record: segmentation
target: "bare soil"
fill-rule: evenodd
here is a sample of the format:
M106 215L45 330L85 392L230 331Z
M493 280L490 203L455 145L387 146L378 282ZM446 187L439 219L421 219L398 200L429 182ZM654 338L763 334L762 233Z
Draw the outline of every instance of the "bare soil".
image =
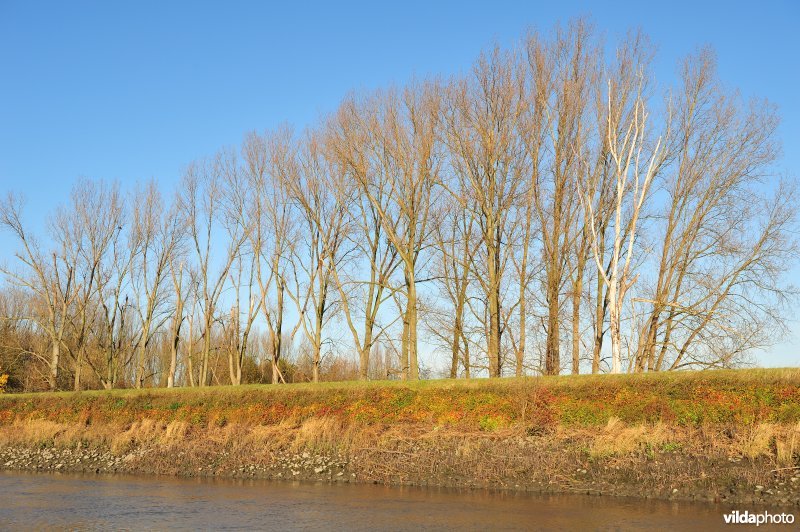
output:
M33 423L0 427L0 469L247 478L287 479L336 483L359 483L514 490L550 493L563 493L792 506L800 506L800 468L797 463L778 464L770 451L780 436L780 428L771 426L765 449L754 448L754 429L670 428L659 426L623 427L618 421L603 427L526 431L512 428L490 432L460 432L427 425L344 425L336 419L314 419L301 423L251 427L234 424L202 427L146 421L123 427L102 427Z

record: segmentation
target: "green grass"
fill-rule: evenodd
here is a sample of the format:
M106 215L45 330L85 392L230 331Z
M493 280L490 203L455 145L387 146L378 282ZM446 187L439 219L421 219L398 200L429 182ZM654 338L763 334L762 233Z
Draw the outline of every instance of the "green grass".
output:
M49 397L106 396L110 395L129 396L156 394L185 394L200 393L207 394L228 393L237 394L250 391L261 391L273 393L288 393L296 391L357 390L381 388L406 388L415 390L451 388L478 389L490 389L498 387L527 387L531 385L553 385L561 387L585 387L597 384L607 385L637 382L665 383L690 383L698 380L715 382L772 384L782 382L792 382L800 385L800 368L760 368L752 369L662 372L634 374L563 375L557 376L513 377L494 379L479 378L475 379L438 379L414 381L382 380L279 384L246 384L238 386L223 385L219 386L101 390L19 393L0 395L0 401Z
M217 423L268 424L288 419L299 421L311 417L332 416L359 423L422 423L488 430L515 424L530 426L604 424L613 416L627 422L662 422L681 425L716 423L752 424L767 421L786 423L800 422L800 369L785 368L639 374L635 375L597 375L459 380L342 382L313 384L223 386L218 387L39 393L0 396L0 425L33 418L64 422L109 422L129 423L138 419L183 420L196 424Z

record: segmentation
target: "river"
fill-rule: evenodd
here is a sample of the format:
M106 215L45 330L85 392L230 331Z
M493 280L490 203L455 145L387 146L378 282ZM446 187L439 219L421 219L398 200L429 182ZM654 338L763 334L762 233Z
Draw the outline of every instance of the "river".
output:
M536 495L505 492L467 491L358 485L338 485L285 482L64 474L0 472L0 529L103 529L128 530L173 529L366 530L520 530L713 530L724 527L722 514L730 508L708 504L569 495Z

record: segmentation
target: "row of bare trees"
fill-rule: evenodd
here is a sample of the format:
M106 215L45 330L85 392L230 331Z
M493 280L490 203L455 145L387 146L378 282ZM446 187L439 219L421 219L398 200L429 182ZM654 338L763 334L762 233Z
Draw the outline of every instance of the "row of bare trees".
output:
M783 328L794 291L782 275L796 262L794 187L777 175L776 111L765 102L745 102L716 79L713 53L705 49L686 59L674 87L657 86L651 72L652 48L641 34L631 34L609 54L586 22L577 21L546 36L531 34L516 50L493 49L481 55L469 72L446 82L431 80L348 98L317 126L297 135L288 128L246 136L241 146L190 164L174 197L165 198L153 182L129 195L103 182L80 181L70 200L50 218L46 240L36 239L24 222L21 201L10 195L0 209L0 224L17 239L18 251L4 265L2 345L6 357L30 360L24 382L73 387L164 386L287 381L287 352L301 352L310 367L306 378L420 378L420 371L454 377L667 370L689 367L727 367L742 363L755 350L769 346ZM330 360L349 360L351 373L331 369Z

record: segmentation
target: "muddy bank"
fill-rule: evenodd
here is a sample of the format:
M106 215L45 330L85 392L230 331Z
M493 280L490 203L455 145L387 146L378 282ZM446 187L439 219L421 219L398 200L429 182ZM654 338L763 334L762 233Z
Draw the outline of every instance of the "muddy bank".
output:
M354 383L34 394L0 397L0 465L2 469L256 478L474 488L800 506L800 369L774 369L637 375L557 377L492 380Z
M719 432L684 430L667 432L663 427L619 427L556 431L531 435L512 430L491 434L454 432L423 426L389 427L348 427L331 418L269 427L217 426L202 428L144 421L106 434L84 427L60 425L17 426L16 438L6 437L0 449L0 469L15 470L144 474L302 480L333 483L358 483L514 490L548 493L565 493L790 506L800 506L800 467L778 465L767 455L743 457L742 444L753 441L753 434L743 434L739 440L731 430ZM766 441L776 442L776 427Z

